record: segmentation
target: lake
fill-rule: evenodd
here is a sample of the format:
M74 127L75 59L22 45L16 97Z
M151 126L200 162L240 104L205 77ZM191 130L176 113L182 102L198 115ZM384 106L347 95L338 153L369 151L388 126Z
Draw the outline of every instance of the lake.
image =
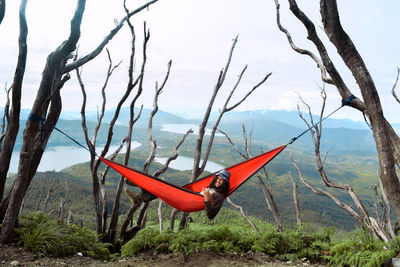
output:
M46 148L38 168L38 171L53 171L51 170L59 171L72 165L89 161L90 159L90 153L86 150L78 146L59 146L55 147L50 147ZM184 134L191 128L194 132L194 134L197 134L199 126L195 124L163 124L161 130L175 133ZM170 163L170 167L179 170L191 170L193 166L193 158L181 156L179 156L176 160ZM17 173L18 167L19 155L20 151L13 151L9 171L11 173ZM210 161L207 162L206 171L213 172L224 168L224 166L218 164ZM168 158L158 157L157 156L156 161L163 164ZM132 144L132 149L139 147L141 144L134 140ZM119 146L111 146L110 148L111 154ZM211 129L206 129L206 136L211 133ZM102 147L101 147L96 150L101 151ZM223 134L215 134L219 136Z
M78 146L59 146L55 147L50 147L46 148L41 161L38 168L38 171L53 171L51 170L59 171L65 168L79 163L86 162L90 160L90 153L86 150ZM19 155L20 151L14 151L12 154L12 159L11 159L9 172L16 173L18 169ZM132 144L132 149L139 147L141 145L139 142L133 141ZM111 155L118 146L110 146L109 150ZM102 147L97 149L97 151L101 151ZM120 150L123 152L125 150Z
M161 126L161 130L164 131L175 133L184 134L190 129L191 129L195 132L192 133L197 135L197 134L199 130L199 126L195 124L162 124ZM211 129L206 129L205 134L206 135L210 135L211 133ZM222 136L224 135L217 132L216 131L216 136Z
M190 157L180 156L176 159L176 160L171 162L169 166L169 167L174 169L183 171L184 170L192 170L193 165L193 161L194 159ZM211 172L215 172L224 168L225 167L221 165L211 161L208 161L205 170ZM167 161L167 157L156 157L155 160L160 163L163 164Z
M56 171L60 171L65 168L80 163L90 161L90 153L86 150L78 146L58 146L56 147L48 147L44 153L38 168L38 171L42 172L55 170ZM181 156L179 156L176 160L170 163L169 167L179 170L191 170L193 165L193 158ZM13 151L9 172L12 173L16 173L18 169L19 151ZM206 168L207 171L214 172L223 168L223 166L213 162L208 161ZM162 164L166 163L167 157L157 157L155 161ZM141 144L135 141L132 144L132 149L139 147ZM110 146L111 155L118 146ZM101 151L99 148L97 151Z

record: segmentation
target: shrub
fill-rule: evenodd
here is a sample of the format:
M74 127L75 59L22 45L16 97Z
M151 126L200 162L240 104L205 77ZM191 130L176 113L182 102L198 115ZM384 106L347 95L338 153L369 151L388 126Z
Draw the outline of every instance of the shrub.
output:
M107 259L110 257L110 253L108 249L109 244L100 242L97 235L91 230L87 228L82 228L75 225L66 225L51 219L50 216L42 212L34 212L26 215L21 215L19 221L19 225L16 231L19 236L19 242L26 248L36 252L43 256L51 256L58 257L72 255L81 252L85 255L100 259Z
M396 256L399 251L400 245L400 240L397 238L387 244L382 241L375 238L365 229L361 229L353 232L349 235L349 237L333 244L330 251L330 255L323 257L326 259L332 264L336 266L380 266L389 259Z
M169 252L170 250L169 245L174 235L173 231L168 230L161 233L153 228L148 227L140 231L136 237L132 239L122 246L121 251L121 256L124 257L135 255L147 249L154 249L159 252Z

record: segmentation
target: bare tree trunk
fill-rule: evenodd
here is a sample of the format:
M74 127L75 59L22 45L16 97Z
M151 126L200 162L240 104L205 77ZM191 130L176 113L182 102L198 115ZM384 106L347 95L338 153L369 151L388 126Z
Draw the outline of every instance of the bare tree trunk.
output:
M71 210L69 210L68 215L67 221L67 225L70 224L75 224L75 215L73 214Z
M395 171L395 166L392 145L386 121L384 117L378 93L372 78L363 61L350 38L343 29L340 24L336 1L334 0L321 1L321 15L323 19L324 28L330 40L336 47L339 55L341 56L344 62L352 73L359 86L370 122L378 153L382 183L394 208L398 222L400 223L400 183Z
M122 240L126 233L130 222L133 216L136 211L142 204L142 202L139 202L132 206L131 207L128 212L126 218L123 223L120 229L120 237Z
M382 109L378 93L372 78L366 66L352 41L342 27L339 17L336 0L320 0L320 10L325 32L331 42L336 48L337 52L353 75L360 89L364 102L356 98L349 105L359 110L366 114L369 118L378 153L380 168L382 174L382 183L393 206L398 222L400 222L400 183L395 171L395 162L400 167L400 139L386 120L383 115ZM321 71L323 81L335 85L339 93L343 99L347 99L352 94L346 85L338 71L331 60L323 43L316 33L315 27L311 20L299 9L295 0L289 0L291 12L304 24L308 34L307 38L313 42L319 53L321 58L320 60L310 52L306 50L299 49L295 47L289 33L281 26L279 16L279 2L275 0L277 8L277 19L278 27L285 33L292 48L299 53L305 54L313 58L316 62ZM330 74L330 78L325 77L326 72Z
M163 230L163 223L162 210L163 202L160 198L158 208L159 228L160 232L164 231Z
M40 203L41 204L44 191L44 188L46 184L47 178L48 180L48 175L45 175L47 176L43 179L41 188L40 193L38 199L37 205L36 206L35 211L38 211L40 207Z
M60 197L60 202L59 213L59 217L58 215L59 220L63 221L64 220L65 210L65 203L67 202L68 198L69 191L68 186L66 180L65 182L65 187L66 191L65 196L64 198Z
M171 213L170 220L170 225L169 229L173 231L174 229L176 216L179 212L179 210L175 209L173 209Z
M130 116L128 132L126 137L127 143L126 151L125 155L124 164L127 165L129 161L130 154L131 148L131 143L133 127L136 122L139 118L141 114L142 108L140 110L139 114L135 120L134 111L136 102L143 90L143 81L145 70L146 63L147 59L146 51L147 43L149 40L149 34L146 30L146 27L144 27L143 57L143 61L139 77L141 78L138 81L139 85L138 90L130 105ZM118 219L119 208L120 204L120 198L124 184L125 178L121 176L116 193L114 204L112 212L108 234L108 242L113 242L115 238ZM127 87L128 89L137 85L133 81L134 60L135 52L135 38L136 40L134 29L129 19L128 15L129 13L125 5L124 7L127 14L127 22L129 26L131 32L132 40L130 61L128 73L129 79Z
M71 57L71 53L75 51L77 43L80 37L80 28L82 16L85 8L86 0L78 0L77 7L71 22L71 33L67 40L62 43L55 51L48 56L46 66L43 72L42 79L39 89L23 134L23 143L21 151L17 177L9 194L4 199L4 185L9 166L10 157L18 130L19 124L19 118L21 87L26 58L26 42L27 30L25 16L25 12L26 0L21 2L20 15L20 52L15 76L13 84L13 105L0 157L0 200L2 200L0 212L0 220L3 224L0 240L2 243L7 242L12 239L15 224L21 204L23 198L37 169L48 140L58 120L61 109L61 99L59 91L63 86L66 81L70 78L68 74L71 70L78 68L96 57L121 28L127 18L123 18L103 41L92 53L68 65L67 62ZM139 12L157 1L158 0L152 0L139 8L129 13L129 17ZM4 7L2 0L0 8Z
M25 15L27 0L21 1L19 16L20 27L19 40L19 51L17 63L12 86L12 102L11 111L8 118L8 106L4 113L7 114L7 128L2 145L2 148L0 154L0 201L2 201L4 196L5 185L11 157L15 142L19 129L19 120L21 105L21 91L26 64L27 52L27 40L28 28ZM5 6L5 0L1 0L0 7L0 22L4 16ZM0 222L3 220L4 214L1 214Z
M143 203L143 204L140 211L135 225L128 230L123 232L121 232L121 238L123 243L125 243L134 237L139 231L145 227L147 214L147 210L149 203L150 202L145 202L147 203Z
M386 229L391 238L392 239L396 237L396 235L393 229L393 227L391 221L391 207L385 191L384 189L381 181L379 176L378 174L378 179L379 185L382 195L382 197L385 203L387 211L385 215L386 215L385 226Z
M299 203L298 198L298 186L296 182L295 182L291 176L290 176L292 183L292 188L293 194L294 204L296 211L296 215L297 225L301 225L302 224L301 219L301 215Z
M78 0L77 8L71 23L71 33L68 40L62 43L48 58L36 99L31 111L30 119L27 121L23 136L23 144L21 149L18 173L13 187L11 193L1 232L1 243L9 242L14 236L14 228L22 201L39 164L48 140L59 117L61 110L61 99L59 91L65 82L69 79L69 75L62 77L66 63L70 55L75 49L80 36L80 26L86 2L83 0Z
M51 184L47 192L46 199L45 197L44 204L42 210L44 212L46 211L51 195L57 190L60 185L59 183L56 187L54 187L55 179L56 179L54 176Z

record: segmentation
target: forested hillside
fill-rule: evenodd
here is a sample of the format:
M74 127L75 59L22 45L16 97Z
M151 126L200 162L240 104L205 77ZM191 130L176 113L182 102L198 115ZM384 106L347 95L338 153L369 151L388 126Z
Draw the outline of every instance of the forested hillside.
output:
M324 187L316 169L311 139L308 133L288 147L268 165L267 169L273 192L280 214L285 225L291 225L295 223L296 218L289 175L293 177L299 187L298 192L303 221L328 226L335 226L341 229L352 229L358 226L352 217L326 197L318 196L302 185L290 159L292 152L306 180L318 187ZM331 180L352 185L363 200L370 200L373 186L377 183L376 177L377 161L369 131L364 129L329 128L324 130L323 144L321 150L329 153L325 163L326 170ZM90 226L95 218L92 209L91 180L88 162L66 168L62 172L48 173L37 173L27 195L24 208L28 210L35 210L39 201L45 199L44 192L40 198L41 187L46 193L54 176L60 186L52 195L47 211L58 210L60 197L65 198L66 188L66 181L69 194L65 207ZM260 114L251 117L246 113L233 117L228 117L220 128L228 133L239 148L243 149L242 123L245 122L247 133L252 132L252 151L254 155L286 143L304 129L299 128L267 118ZM232 201L242 206L248 214L273 222L272 214L268 211L263 194L257 179L253 178L231 196ZM172 123L196 124L196 121L188 121L164 112L157 121L152 133L159 147L157 157L168 156L181 134L161 131L159 125L164 124L162 118L174 118ZM209 160L224 166L228 166L243 160L224 136L218 135ZM143 123L135 128L133 139L143 145L132 152L129 165L140 170L148 155L147 130ZM80 121L68 120L60 120L57 127L81 142L84 140L80 129ZM189 182L190 172L190 165L187 171L170 170L162 176L167 180L182 185ZM180 155L193 157L196 135L192 133L179 150ZM107 189L111 207L119 176L112 171L107 179ZM48 146L74 145L69 139L59 133L54 133ZM127 128L122 124L115 128L114 142L118 143L124 136ZM339 190L329 190L346 203L352 205L348 196ZM123 195L122 213L126 212L129 206L128 199ZM99 136L99 144L105 139L105 125ZM150 168L150 174L162 166L157 162ZM44 188L43 183L44 177L48 177ZM117 161L123 162L122 155Z

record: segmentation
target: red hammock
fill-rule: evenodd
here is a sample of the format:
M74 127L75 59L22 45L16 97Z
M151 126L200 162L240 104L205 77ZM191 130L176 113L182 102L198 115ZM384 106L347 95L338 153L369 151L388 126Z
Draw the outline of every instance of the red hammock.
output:
M176 209L186 212L190 212L203 210L205 208L203 195L200 194L203 188L208 187L215 173L199 179L192 183L183 186L179 186L163 180L153 177L131 168L108 160L104 158L100 157L103 162L134 183L139 187L151 193L164 201ZM229 167L225 168L227 170L231 173L230 182L230 186L228 196L238 189L243 184L253 175L257 172L270 161L286 147L285 145Z

